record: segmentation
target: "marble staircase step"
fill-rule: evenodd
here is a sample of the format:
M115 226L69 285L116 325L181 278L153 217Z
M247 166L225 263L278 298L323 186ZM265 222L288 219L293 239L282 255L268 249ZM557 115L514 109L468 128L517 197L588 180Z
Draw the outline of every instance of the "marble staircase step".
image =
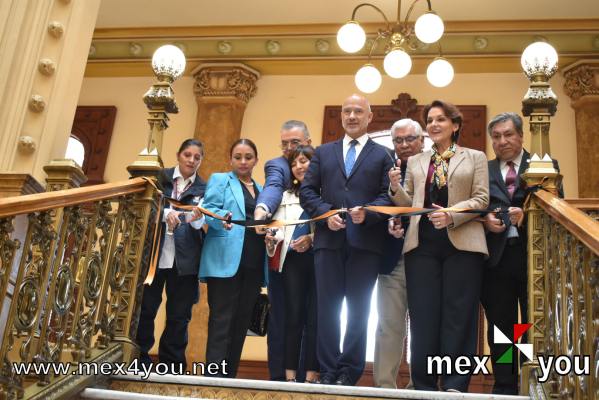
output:
M200 376L166 375L151 374L146 379L133 375L113 375L109 384L107 394L117 396L116 392L120 392L124 395L140 394L145 397L84 397L95 395L91 390L87 394L85 390L80 396L83 398L130 399L179 399L183 398L204 399L223 399L232 400L236 399L303 400L347 400L351 399L362 400L404 399L425 400L455 400L459 399L470 400L525 400L530 398L526 396L513 396L471 393L456 393L419 391L403 389L384 389L368 387L354 387L299 383L277 382L257 380L216 378Z

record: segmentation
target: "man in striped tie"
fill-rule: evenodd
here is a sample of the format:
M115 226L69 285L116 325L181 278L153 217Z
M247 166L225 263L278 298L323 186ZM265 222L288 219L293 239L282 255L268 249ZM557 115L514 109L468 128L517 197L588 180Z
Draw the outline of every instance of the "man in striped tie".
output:
M521 315L521 323L527 323L527 232L525 223L518 228L517 223L523 216L523 205L527 192L525 183L520 176L528 168L530 155L523 147L523 121L517 113L507 112L495 116L487 126L496 158L488 162L489 175L489 190L490 198L489 209L507 209L509 213L498 216L489 213L485 219L489 259L484 273L481 301L484 307L488 324L487 336L491 351L495 381L493 389L493 394L518 394L518 364L516 356L512 364L497 364L496 360L509 348L510 344L494 344L493 332L495 325L507 336L511 338L514 324L518 323L518 307ZM555 169L559 170L556 160L553 160ZM560 186L560 197L564 196Z

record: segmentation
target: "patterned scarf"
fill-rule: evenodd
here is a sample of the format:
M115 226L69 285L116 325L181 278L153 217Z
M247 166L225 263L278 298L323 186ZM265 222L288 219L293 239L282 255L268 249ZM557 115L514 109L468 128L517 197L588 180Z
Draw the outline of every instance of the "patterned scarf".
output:
M437 148L436 144L433 144L432 149L433 153L431 157L434 167L434 173L431 179L431 183L433 183L440 189L447 185L447 180L449 159L454 156L457 149L457 146L455 142L452 142L448 149L443 152L443 154L439 154Z

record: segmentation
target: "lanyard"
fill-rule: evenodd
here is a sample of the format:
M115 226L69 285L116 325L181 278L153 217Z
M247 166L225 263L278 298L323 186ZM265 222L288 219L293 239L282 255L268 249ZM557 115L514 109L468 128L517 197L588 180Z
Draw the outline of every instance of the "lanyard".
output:
M172 197L178 200L180 199L180 198L187 189L191 186L192 182L191 179L179 194L178 191L178 185L177 180L176 178L174 183L173 190L173 195Z

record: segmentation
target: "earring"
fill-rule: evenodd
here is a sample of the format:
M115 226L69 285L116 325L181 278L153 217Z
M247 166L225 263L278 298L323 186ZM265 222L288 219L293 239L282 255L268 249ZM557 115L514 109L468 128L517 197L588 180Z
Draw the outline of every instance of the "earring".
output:
M293 184L296 185L300 182L296 179L293 179Z

